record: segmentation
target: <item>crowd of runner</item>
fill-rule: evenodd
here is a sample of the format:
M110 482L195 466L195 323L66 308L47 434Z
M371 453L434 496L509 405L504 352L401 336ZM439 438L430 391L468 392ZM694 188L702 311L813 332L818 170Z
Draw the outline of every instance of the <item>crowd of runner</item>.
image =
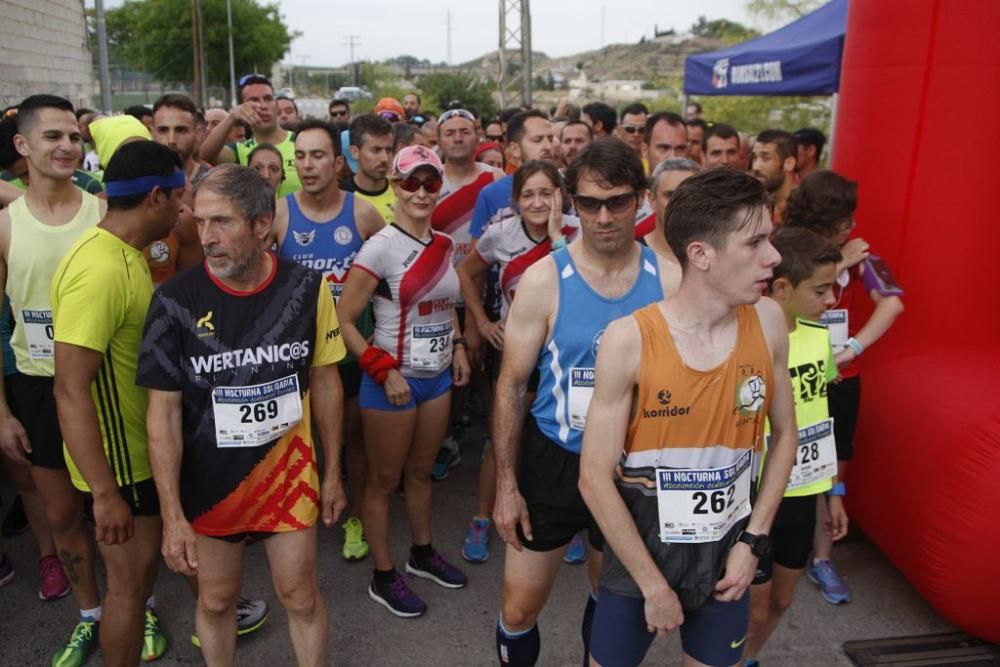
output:
M301 118L294 98L277 97L266 76L240 78L238 106L203 110L181 93L109 117L51 95L33 95L4 113L0 125L0 284L4 291L0 458L19 495L2 522L5 538L30 529L37 543L41 601L73 595L80 618L53 650L52 666L81 666L99 645L106 665L155 660L167 650L153 595L160 558L191 585L196 644L209 665L234 665L236 640L266 622L267 604L241 592L244 549L262 542L299 665L327 664L331 626L318 581L317 524L342 525L345 560L371 559L367 596L398 618L418 617L428 610L404 573L453 589L469 585L468 567L449 560L435 544L453 545L468 563L484 563L499 548L504 559L503 599L497 599L496 652L499 665L535 665L542 645L538 620L562 563L587 563L590 586L580 592L584 663L637 666L656 637L679 628L687 665L751 665L793 601L796 583L805 573L831 605L850 601L850 592L831 561L832 543L848 533L844 483L861 397L856 359L885 333L902 311L902 289L855 229L856 183L821 167L825 136L817 129L744 131L704 120L696 102L679 114L630 104L619 111L601 102L547 109L511 108L487 118L456 100L438 115L422 108L418 93L380 100L372 113L352 115L350 101L333 99L327 119ZM431 539L433 485L461 461L462 448L479 462L478 488L467 528ZM412 544L401 567L390 539L391 503L401 493ZM488 437L479 444L467 437L472 402L487 412ZM14 565L0 544L0 587L14 581ZM99 587L97 558L108 575Z

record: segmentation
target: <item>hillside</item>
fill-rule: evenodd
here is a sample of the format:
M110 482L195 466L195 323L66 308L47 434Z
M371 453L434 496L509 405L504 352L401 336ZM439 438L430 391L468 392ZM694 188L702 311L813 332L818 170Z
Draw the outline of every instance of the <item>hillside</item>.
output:
M536 76L546 76L550 73L569 78L575 78L576 72L582 70L590 81L626 80L681 77L683 73L685 58L688 54L716 49L722 45L721 40L684 36L664 36L632 44L612 44L603 48L553 59L540 52L533 52L533 69ZM459 65L457 69L488 72L492 75L498 70L497 54L495 50L476 59Z

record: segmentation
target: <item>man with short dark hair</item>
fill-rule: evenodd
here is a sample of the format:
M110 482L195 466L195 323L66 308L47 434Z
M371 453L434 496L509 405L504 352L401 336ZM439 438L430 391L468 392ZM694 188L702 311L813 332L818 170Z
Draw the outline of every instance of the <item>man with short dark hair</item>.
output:
M69 640L53 657L54 666L83 664L97 644L97 630L102 614L94 567L94 545L83 518L83 496L72 484L63 452L63 440L53 393L55 368L50 287L58 265L79 237L103 218L107 203L73 185L72 178L81 155L81 137L72 104L61 96L37 95L26 98L19 106L15 149L26 159L29 177L27 192L0 213L0 288L9 296L15 329L11 341L18 373L8 378L0 395L0 448L12 462L31 465L31 476L42 499L53 538L81 615ZM94 499L103 522L107 505L116 503L117 497Z
M403 98L402 103L407 119L420 114L421 104L421 98L419 94L415 92L406 94Z
M393 125L379 116L372 114L364 114L353 118L349 128L349 148L353 161L357 163L357 168L351 178L342 182L340 188L350 192L354 192L358 199L372 203L387 225L394 221L393 208L396 200L394 192L389 185L388 174L393 156Z
M134 117L141 121L151 132L153 119L152 120L153 113L150 108L145 105L134 105L125 109L123 113Z
M627 105L622 111L617 129L617 136L628 145L641 157L643 152L643 138L645 126L650 113L649 108L639 102Z
M331 122L340 122L347 123L351 121L350 105L350 101L346 99L334 98L330 103L328 109L329 118Z
M297 104L293 98L285 95L278 95L276 99L278 123L281 128L292 132L296 131L298 125L302 120Z
M537 623L568 545L575 534L587 528L595 551L589 561L590 581L595 591L603 540L578 491L579 446L582 441L591 391L594 359L607 323L673 291L677 280L676 270L662 263L653 252L634 241L635 216L645 188L645 173L636 153L615 138L595 139L571 164L565 181L581 220L581 233L573 242L535 263L523 274L506 321L502 369L497 383L492 436L497 462L497 496L494 509L496 528L506 543L503 606L496 633L498 663L518 667L534 665L541 649ZM526 424L520 408L529 379L535 369L540 371L538 389ZM588 646L595 599L593 592L587 600L582 627L584 646Z
M643 129L642 154L646 160L650 170L654 169L659 163L668 158L683 158L688 156L688 138L687 129L683 120L675 113L667 111L651 115L646 121Z
M670 298L650 304L608 325L601 342L581 458L580 491L607 541L590 654L590 665L639 666L655 637L680 627L685 664L732 665L738 664L749 625L749 589L759 559L770 554L769 531L795 459L798 440L788 367L788 335L782 308L760 295L781 257L767 239L773 230L763 186L748 174L727 169L711 169L686 179L673 194L667 212L667 239L682 268L681 286ZM762 453L765 417L770 421L771 443L762 467L756 461Z
M693 102L689 102L685 110L685 117L688 122L701 119L703 111L701 103L691 101Z
M581 119L591 127L594 133L595 138L607 136L612 136L615 130L617 121L617 116L615 110L608 105L602 102L592 102L583 106L581 112Z
M285 609L297 662L310 665L326 664L330 624L316 576L316 521L332 526L346 503L340 477L342 387L336 364L346 354L331 292L321 273L278 258L265 249L274 214L274 193L257 171L241 166L220 164L195 186L195 213L206 262L172 280L154 294L145 323L136 384L149 389L148 429L150 458L163 517L163 556L173 571L198 577L199 588L196 627L206 665L234 665L237 603L246 543L263 541L276 593ZM324 451L324 473L320 479L311 426L315 422ZM260 313L268 314L263 327Z
M717 123L708 127L704 135L703 149L705 154L705 167L725 166L738 169L740 158L740 137L736 129L729 125Z
M182 159L188 187L209 170L208 165L196 159L197 149L204 132L198 121L198 113L193 101L184 94L166 94L155 101L153 108L153 121L152 136L153 140L176 151ZM164 238L154 240L144 251L155 284L161 284L178 272L202 262L203 255L191 213L193 200L187 191L178 224L170 230Z
M800 181L818 169L822 152L826 142L826 137L821 131L815 128L802 128L793 134L797 149L797 173Z
M752 172L754 177L761 181L772 198L773 210L772 218L777 226L781 223L783 213L789 194L797 186L796 171L796 144L793 136L788 132L778 129L766 129L758 135L752 151Z
M706 122L700 118L695 118L686 122L689 148L687 157L703 165L705 161L703 144L704 140L704 134L708 126Z
M238 98L241 103L229 111L225 118L205 137L200 149L200 158L211 164L232 163L247 165L249 154L256 145L264 143L274 145L283 156L286 177L277 194L281 196L300 190L301 186L294 168L294 133L279 126L277 105L272 84L268 78L259 74L244 75L239 81ZM238 122L247 122L252 129L253 138L237 143L226 144L229 133Z
M60 430L64 435L67 464L74 487L93 497L96 539L107 572L104 611L98 634L105 664L132 665L162 656L167 644L161 634L158 645L144 646L144 626L158 627L158 621L146 602L152 594L158 561L161 532L160 511L148 455L146 424L147 393L134 382L143 324L154 288L141 250L171 229L177 220L185 187L183 164L177 152L148 140L125 143L110 159L105 170L108 200L107 213L97 227L85 231L61 261L52 279L51 294L55 370L53 391L58 409Z
M593 141L594 137L593 131L588 124L580 120L570 120L564 125L560 133L561 155L561 167L567 168L576 156L588 145Z

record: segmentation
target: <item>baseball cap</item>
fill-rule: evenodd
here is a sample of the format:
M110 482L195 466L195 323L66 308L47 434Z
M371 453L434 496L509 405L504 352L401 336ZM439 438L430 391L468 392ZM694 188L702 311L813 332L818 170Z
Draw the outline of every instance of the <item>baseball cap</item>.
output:
M395 113L400 119L405 118L405 111L399 101L390 97L384 97L379 100L374 109L374 113L377 115L383 112L388 112Z
M429 167L434 169L440 176L443 172L443 167L440 159L435 152L426 146L417 145L403 148L397 155L394 161L393 168L394 173L404 178L409 176L420 167Z

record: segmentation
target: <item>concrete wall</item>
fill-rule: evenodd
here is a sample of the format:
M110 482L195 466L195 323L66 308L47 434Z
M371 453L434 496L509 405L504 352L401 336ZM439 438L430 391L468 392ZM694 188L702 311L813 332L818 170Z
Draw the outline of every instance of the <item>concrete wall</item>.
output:
M91 63L91 56L86 36L83 0L0 0L0 107L16 103L28 95L42 93L56 94L69 98L76 106L90 106L94 98L95 89Z

